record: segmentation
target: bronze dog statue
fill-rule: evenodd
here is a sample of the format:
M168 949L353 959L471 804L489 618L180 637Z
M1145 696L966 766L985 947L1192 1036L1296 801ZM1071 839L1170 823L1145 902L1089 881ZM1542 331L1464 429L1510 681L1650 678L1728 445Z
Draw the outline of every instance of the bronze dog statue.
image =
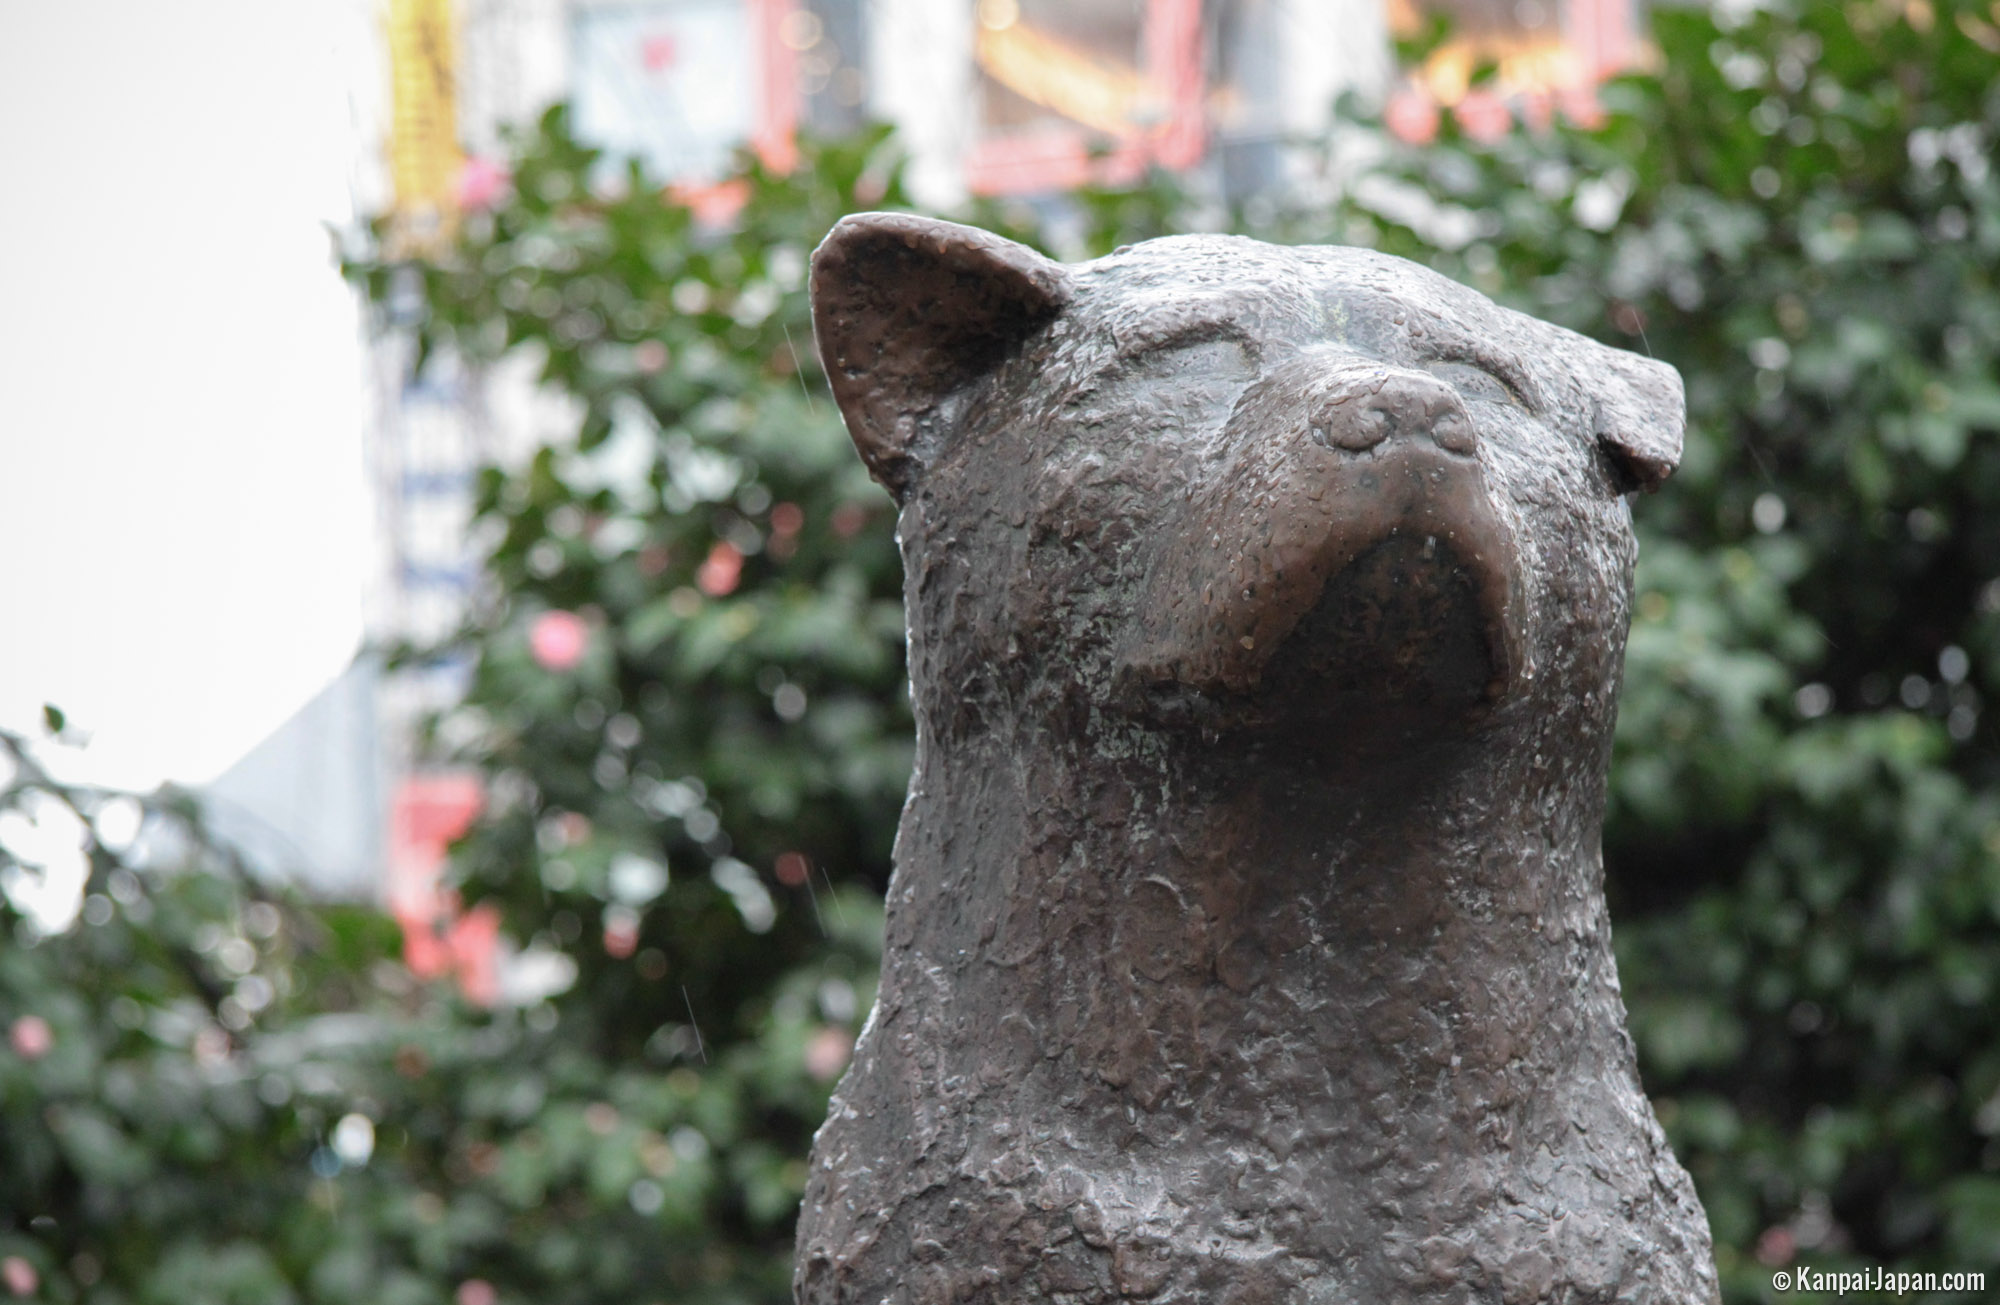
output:
M907 215L848 217L814 256L813 290L820 354L860 454L899 501L919 756L897 844L881 995L815 1147L799 1235L795 1296L809 1305L970 1302L1632 1303L1698 1305L1718 1299L1706 1220L1641 1091L1614 968L1602 890L1600 829L1635 556L1627 496L1668 476L1679 455L1684 406L1674 371L1515 313L1414 264L1359 249L1280 248L1220 235L1162 238L1071 267L980 231Z

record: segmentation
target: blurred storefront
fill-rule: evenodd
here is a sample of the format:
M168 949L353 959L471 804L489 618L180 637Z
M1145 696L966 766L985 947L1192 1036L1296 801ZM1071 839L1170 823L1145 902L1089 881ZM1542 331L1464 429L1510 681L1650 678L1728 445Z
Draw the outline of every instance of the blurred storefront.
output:
M572 101L581 131L616 154L639 156L658 177L695 184L719 171L733 148L747 145L782 166L795 128L836 132L873 117L895 123L914 153L916 185L928 202L947 204L966 194L1051 192L1090 179L1119 181L1155 164L1179 171L1212 166L1247 185L1258 172L1228 166L1233 154L1325 128L1342 91L1391 92L1400 78L1446 108L1492 101L1531 113L1570 98L1637 56L1637 0L473 0L398 0L391 12L438 10L425 57L449 42L457 138L474 155L494 152L501 125L527 119L558 98ZM1415 39L1441 17L1451 32L1411 70L1396 70L1391 38Z
M1483 125L1509 116L1588 111L1589 87L1640 56L1640 0L462 0L396 0L390 6L390 39L421 53L399 63L395 142L399 187L413 160L438 156L405 141L451 120L446 146L475 157L496 154L503 124L526 121L558 99L571 101L580 132L615 155L639 157L661 179L695 188L721 171L733 149L750 146L771 166L786 166L795 130L837 132L874 118L895 124L913 157L912 184L924 202L947 207L970 194L1049 194L1088 180L1127 181L1153 166L1204 173L1231 195L1279 180L1269 156L1286 140L1325 131L1342 92L1411 97ZM1396 67L1395 41L1430 44L1412 68ZM431 102L437 84L451 87L449 113ZM427 188L447 207L445 186ZM1442 21L1449 35L1427 41Z
M1434 131L1440 111L1452 112L1467 131L1476 136L1498 136L1518 117L1542 126L1558 113L1587 122L1596 112L1595 87L1606 78L1645 59L1639 0L1388 0L1388 27L1397 41L1423 49L1403 72L1387 106L1389 125L1400 134L1419 139Z
M886 0L875 7L883 25L870 46L877 111L903 129L915 149L917 190L933 202L950 203L967 192L1034 195L1090 182L1127 182L1154 165L1181 172L1208 167L1323 126L1341 90L1380 88L1389 68L1380 0L1325 0L1312 5L1250 0L981 0L934 6L919 0ZM1256 176L1258 170L1225 169L1224 184ZM928 23L908 21L920 7L928 12Z

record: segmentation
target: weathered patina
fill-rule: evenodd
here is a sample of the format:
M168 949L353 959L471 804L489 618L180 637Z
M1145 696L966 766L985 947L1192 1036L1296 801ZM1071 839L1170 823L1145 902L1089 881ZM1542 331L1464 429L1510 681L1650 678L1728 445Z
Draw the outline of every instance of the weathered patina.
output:
M1718 1299L1706 1221L1641 1092L1618 989L1603 898L1600 829L1635 558L1627 496L1669 475L1679 454L1684 407L1673 370L1520 315L1414 264L1355 248L1280 248L1221 235L1157 239L1072 267L969 227L878 213L843 220L814 257L813 292L820 353L860 453L899 502L919 754L897 845L881 994L815 1149L799 1234L796 1295L809 1305L956 1302L1623 1302L1696 1305Z

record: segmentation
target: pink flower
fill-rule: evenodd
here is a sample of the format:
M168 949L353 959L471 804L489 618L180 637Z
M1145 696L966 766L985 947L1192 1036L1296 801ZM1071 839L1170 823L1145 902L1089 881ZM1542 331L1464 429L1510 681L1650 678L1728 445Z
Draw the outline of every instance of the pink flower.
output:
M483 1007L491 1007L499 1001L499 939L501 920L497 909L491 902L482 902L460 917L452 924L447 944L457 971L460 989L468 1001Z
M511 175L504 165L489 159L473 156L464 161L457 182L457 204L461 212L477 212L490 208L504 195L511 183Z
M1758 1260L1767 1266L1781 1267L1792 1262L1797 1252L1796 1236L1788 1226L1778 1225L1765 1230L1756 1243L1755 1254Z
M829 1082L838 1077L847 1064L853 1045L851 1037L843 1030L832 1027L823 1027L812 1035L805 1048L805 1067L812 1077L822 1082Z
M627 908L613 907L606 911L603 933L603 945L607 955L615 959L624 959L631 956L636 949L639 938L639 921L636 913Z
M440 920L429 910L404 907L391 912L403 931L405 965L415 977L425 980L438 978L451 968L451 953L439 929Z
M53 1047L53 1032L46 1020L36 1015L24 1015L15 1020L9 1031L9 1041L15 1052L25 1060L36 1060L47 1054ZM27 1268L26 1261L17 1261Z
M1406 88L1396 92L1385 106L1384 121L1389 131L1399 139L1409 144L1426 144L1436 136L1439 125L1439 111L1435 102L1428 94L1416 89Z
M732 592L739 585L744 556L737 547L725 540L715 544L709 555L697 570L696 581L699 588L711 597L722 597Z
M529 630L529 643L532 656L545 669L559 672L571 670L580 663L588 647L589 631L585 622L576 614L561 610L554 610L542 614L535 619Z
M39 1276L32 1264L21 1256L9 1256L0 1260L0 1281L13 1296L28 1297L37 1291L39 1284Z
M456 1305L496 1305L498 1294L495 1288L486 1280L475 1278L462 1281L455 1294Z
M654 338L640 341L634 348L633 353L634 364L641 373L648 375L657 373L666 367L670 360L669 352L664 344Z
M1506 103L1496 94L1488 90L1476 89L1467 92L1455 109L1455 115L1462 129L1473 139L1485 143L1491 143L1505 137L1513 124L1513 115Z
M842 538L851 538L864 528L868 519L868 509L861 504L852 501L843 503L834 510L830 519L830 524L836 534Z

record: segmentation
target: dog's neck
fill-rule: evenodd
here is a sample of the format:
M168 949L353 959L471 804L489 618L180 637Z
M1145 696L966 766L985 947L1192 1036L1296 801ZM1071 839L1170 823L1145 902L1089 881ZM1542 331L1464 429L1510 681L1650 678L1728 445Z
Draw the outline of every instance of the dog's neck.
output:
M1447 1156L1464 1163L1567 1124L1569 1097L1622 1070L1622 1032L1602 899L1599 841L1607 726L1584 747L1549 744L1580 735L1537 712L1515 712L1506 723L1440 743L1361 756L1219 742L1098 719L1067 731L1040 720L922 750L901 837L885 999L919 974L949 1001L927 1017L941 1075L1007 1089L983 1092L1004 1135L1009 1112L1063 1104L1078 1146L1215 1145L1240 1132L1284 1154L1303 1146L1342 1166L1412 1173Z
M919 677L919 761L899 837L881 994L822 1137L808 1202L821 1219L801 1247L806 1280L854 1274L857 1299L876 1299L915 1264L960 1285L933 1298L983 1300L980 1273L1026 1266L1084 1300L1106 1266L1122 1294L1144 1297L1176 1281L1174 1300L1224 1298L1221 1285L1264 1283L1242 1299L1411 1300L1413 1283L1480 1285L1482 1300L1605 1299L1629 1269L1643 1279L1655 1259L1700 1261L1700 1219L1636 1081L1609 949L1598 846L1611 695L1531 704L1453 742L1362 755L1231 746L1089 712L1022 712L1004 731ZM1713 1299L1671 1275L1647 1302ZM946 738L931 729L945 713L983 728Z

